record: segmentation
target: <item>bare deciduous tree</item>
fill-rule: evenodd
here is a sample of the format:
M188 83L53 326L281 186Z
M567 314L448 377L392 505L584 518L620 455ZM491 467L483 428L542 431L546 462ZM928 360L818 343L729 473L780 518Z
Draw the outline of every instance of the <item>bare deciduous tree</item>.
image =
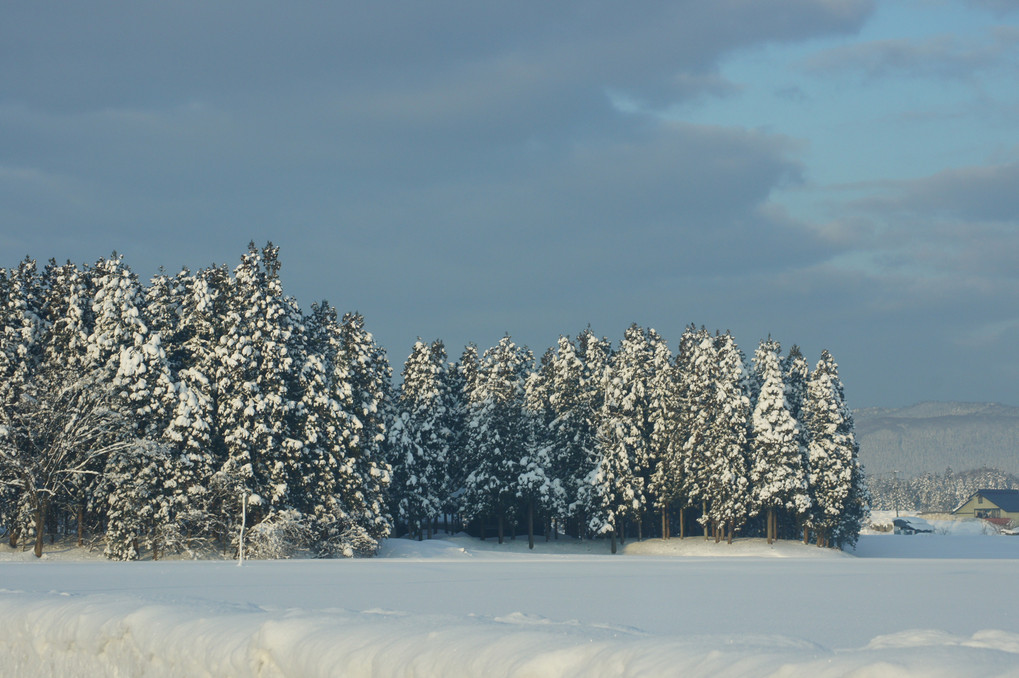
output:
M77 374L64 367L52 367L41 371L15 402L0 411L0 483L14 489L30 508L35 528L35 556L41 558L47 511L52 501L62 492L70 491L73 480L87 474L96 474L100 459L112 453L131 448L137 444L130 422L114 405L116 397L109 386L88 375Z

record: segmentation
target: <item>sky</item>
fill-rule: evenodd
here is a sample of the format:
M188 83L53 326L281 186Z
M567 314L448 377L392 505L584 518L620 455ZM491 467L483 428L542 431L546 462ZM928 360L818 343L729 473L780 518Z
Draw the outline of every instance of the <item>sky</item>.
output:
M416 338L444 340L452 358L470 341L485 349L507 333L539 355L562 334L575 335L586 327L617 342L631 322L657 329L675 350L686 325L731 332L748 356L767 336L801 348L812 363L827 348L837 360L851 407L898 407L929 399L1019 403L1019 4L1016 0L736 0L611 3L595 1L485 3L464 0L278 3L244 0L149 3L98 1L89 3L6 2L0 27L0 266L13 266L25 256L89 263L117 251L144 280L159 271L237 263L250 241L280 245L284 287L305 308L325 298L341 312L359 310L398 372Z

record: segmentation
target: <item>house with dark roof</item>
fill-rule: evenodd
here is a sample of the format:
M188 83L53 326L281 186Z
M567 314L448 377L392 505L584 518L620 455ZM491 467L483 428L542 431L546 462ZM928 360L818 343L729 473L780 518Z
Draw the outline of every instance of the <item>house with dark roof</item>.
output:
M981 489L976 492L952 513L960 517L985 519L1003 522L1009 520L1019 524L1019 490L1007 490Z

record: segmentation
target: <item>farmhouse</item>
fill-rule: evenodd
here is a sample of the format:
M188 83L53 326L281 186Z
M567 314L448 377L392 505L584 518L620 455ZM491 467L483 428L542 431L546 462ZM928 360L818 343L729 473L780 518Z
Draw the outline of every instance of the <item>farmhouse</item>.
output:
M1019 524L1019 490L1005 490L981 489L976 492L963 504L953 511L953 515L1002 521L1010 520Z

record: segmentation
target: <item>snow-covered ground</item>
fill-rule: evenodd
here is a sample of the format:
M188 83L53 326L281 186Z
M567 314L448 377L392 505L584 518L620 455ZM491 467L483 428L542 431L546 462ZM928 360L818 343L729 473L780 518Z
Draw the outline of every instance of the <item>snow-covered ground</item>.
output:
M42 560L3 548L0 558L0 675L21 676L596 676L1019 676L1019 537L948 533L911 536L864 534L854 555L795 544L739 540L732 547L699 539L628 542L621 555L609 556L605 543L540 541L530 553L523 538L503 545L460 537L421 542L390 540L378 559L247 562L242 568L229 561L116 563L84 559L77 549L57 549Z

